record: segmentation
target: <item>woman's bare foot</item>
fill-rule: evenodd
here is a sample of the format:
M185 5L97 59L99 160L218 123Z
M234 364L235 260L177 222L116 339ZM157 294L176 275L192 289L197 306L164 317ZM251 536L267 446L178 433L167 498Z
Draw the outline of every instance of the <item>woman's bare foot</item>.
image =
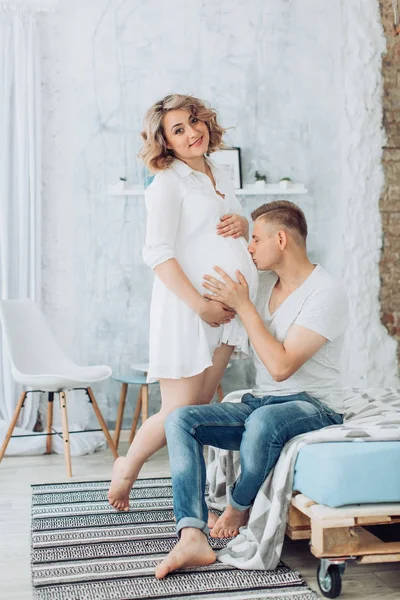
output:
M181 530L181 537L175 547L161 563L156 568L155 573L156 579L162 579L169 573L179 568L184 567L210 565L216 561L216 555L209 545L206 536L201 530L193 528L185 528Z
M214 527L219 518L217 514L213 512L209 511L208 514L208 524L207 522L208 527L210 530L211 531Z
M236 537L239 533L239 528L247 524L249 516L249 510L241 511L234 508L230 505L229 505L217 521L210 533L210 536L214 538L225 538Z
M108 494L108 499L111 506L121 511L129 511L129 496L133 483L132 481L125 476L125 467L126 457L120 457L115 460L110 488Z

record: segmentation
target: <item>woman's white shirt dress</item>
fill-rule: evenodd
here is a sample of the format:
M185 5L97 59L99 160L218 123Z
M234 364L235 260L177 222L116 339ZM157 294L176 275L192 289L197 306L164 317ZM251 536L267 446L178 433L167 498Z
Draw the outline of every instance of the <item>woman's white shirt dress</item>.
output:
M236 280L235 271L239 270L245 277L249 286L251 300L255 300L258 283L258 273L247 248L247 242L243 237L235 239L231 237L225 238L217 234L216 226L224 214L242 214L242 208L235 195L235 191L228 170L207 159L215 180L217 189L225 198L217 194L209 177L202 173L194 170L182 161L175 159L170 167L157 174L145 193L146 206L148 213L146 239L143 254L144 262L153 269L170 259L175 258L194 287L203 295L208 291L202 286L204 273L216 276L213 265L219 266ZM163 378L176 379L193 376L202 372L211 365L215 349L223 343L234 346L238 352L248 355L248 337L237 315L229 324L213 328L200 318L186 303L165 287L157 275L154 280L150 316L150 338L148 383Z

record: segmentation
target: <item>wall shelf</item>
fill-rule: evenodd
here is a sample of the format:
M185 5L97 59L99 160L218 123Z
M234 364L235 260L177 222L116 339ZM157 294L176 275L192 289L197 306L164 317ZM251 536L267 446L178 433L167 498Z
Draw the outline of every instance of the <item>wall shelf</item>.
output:
M308 191L304 184L296 183L290 183L286 189L278 183L273 184L267 184L263 187L260 187L252 185L244 185L242 189L235 189L236 195L248 196L246 195L276 195L299 194L307 194Z
M137 185L121 190L116 190L115 191L114 186L109 186L108 189L108 195L121 196L144 196L144 192L145 188L144 187L139 185Z
M243 188L235 190L237 196L247 196L258 195L262 196L269 195L284 195L303 194L307 194L308 191L304 184L296 183L291 183L287 188L283 188L279 183L274 184L267 184L262 188L252 185L245 185ZM108 195L119 196L144 196L145 187L137 185L121 190L115 190L114 186L109 186Z

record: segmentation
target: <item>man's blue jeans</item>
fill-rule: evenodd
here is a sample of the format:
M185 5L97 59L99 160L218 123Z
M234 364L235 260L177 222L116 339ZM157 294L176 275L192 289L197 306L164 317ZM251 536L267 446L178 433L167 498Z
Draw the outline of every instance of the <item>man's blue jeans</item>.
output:
M295 395L285 396L267 396L259 399L249 394L244 395L240 403L227 403L209 405L189 406L178 408L167 417L165 428L171 467L175 515L178 533L183 527L195 527L207 533L208 509L205 500L206 468L203 452L203 446L208 445L227 450L240 450L241 470L240 476L230 490L229 501L234 508L242 511L247 509L252 505L260 487L270 471L276 463L284 445L295 436L331 425L343 423L342 417L326 405L303 391Z

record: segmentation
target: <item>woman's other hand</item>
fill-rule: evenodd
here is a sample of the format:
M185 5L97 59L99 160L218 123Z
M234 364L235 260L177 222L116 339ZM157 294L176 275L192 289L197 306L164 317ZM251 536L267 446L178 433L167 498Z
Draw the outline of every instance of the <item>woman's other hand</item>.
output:
M246 218L240 215L234 214L226 214L221 217L220 222L217 226L217 234L223 237L231 237L235 238L244 237L248 239L249 226Z
M201 308L198 314L208 324L213 327L219 327L220 325L228 323L235 317L236 311L232 309L220 302L215 300L208 300L204 299L204 303Z

